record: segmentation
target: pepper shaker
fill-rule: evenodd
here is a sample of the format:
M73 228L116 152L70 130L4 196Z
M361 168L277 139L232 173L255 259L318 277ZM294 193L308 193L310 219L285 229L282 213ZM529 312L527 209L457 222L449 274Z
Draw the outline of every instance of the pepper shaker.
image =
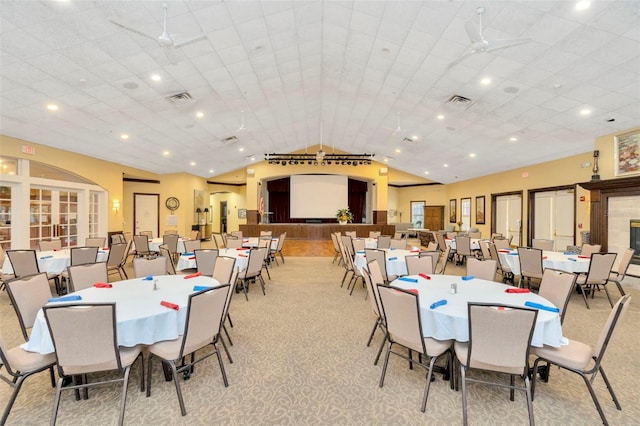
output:
M457 283L452 283L450 289L450 293L453 294L457 294Z

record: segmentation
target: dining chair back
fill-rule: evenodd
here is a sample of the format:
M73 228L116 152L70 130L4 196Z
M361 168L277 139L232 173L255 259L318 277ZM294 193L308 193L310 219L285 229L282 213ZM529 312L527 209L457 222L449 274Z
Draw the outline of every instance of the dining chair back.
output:
M538 310L519 307L492 304L468 303L468 317L469 337L468 342L458 342L454 344L456 356L460 364L463 411L463 424L468 425L467 406L467 393L466 386L467 382L474 382L510 388L512 401L514 397L514 389L526 392L530 426L534 424L534 417L528 367L528 361L531 341L538 313ZM511 385L467 377L467 372L469 368L508 374L511 379ZM514 383L514 377L523 377L525 387L517 387Z
M89 246L90 247L92 246L101 248L105 246L106 240L106 238L102 237L90 237L85 239L85 246Z
M447 245L443 234L439 232L435 232L434 234L436 238L436 240L438 244L438 247L442 253L443 252L447 249L448 246Z
M215 265L216 259L218 256L218 249L195 249L194 252L196 263L197 271L206 276L213 276Z
M148 379L147 398L151 393L151 382L152 362L154 357L159 359L170 368L172 375L182 416L187 414L182 394L181 385L182 380L178 377L179 373L192 371L194 365L216 354L225 387L227 387L228 383L222 359L216 345L224 317L224 310L230 290L229 285L209 288L189 295L184 330L182 334L178 339L158 342L148 347L149 355L147 375ZM203 352L198 350L209 346L213 347L213 352ZM198 351L197 359L194 355ZM193 357L187 357L190 353ZM181 362L180 367L176 365Z
M200 234L199 230L191 230L190 232L189 239L192 240L200 240Z
M448 263L451 250L451 248L447 246L443 253L441 257L441 265L439 269L436 269L436 273L441 275L445 273L446 267Z
M544 251L553 251L554 249L554 240L550 239L532 239L532 247L540 249Z
M71 286L71 291L77 291L92 287L96 283L106 283L108 280L107 267L105 262L99 262L99 263L75 265L69 266L68 270Z
M100 303L84 304L58 304L48 305L43 308L45 317L54 346L59 378L57 384L51 425L56 423L62 390L83 389L109 383L122 382L122 397L120 406L119 425L123 425L130 366L141 357L141 390L144 389L143 361L139 347L127 348L119 348L117 343L116 324L116 310L115 303ZM122 377L115 379L109 375L103 380L96 380L72 386L63 386L64 376L78 376L117 369Z
M480 247L482 258L485 260L492 259L491 254L488 247L489 241L485 240L481 240L478 242Z
M504 238L503 234L499 233L492 233L491 236L490 240L493 242L494 239L499 238Z
M3 365L5 370L10 378L0 374L1 379L14 389L10 396L8 402L0 419L0 425L5 425L13 405L16 399L24 381L27 377L50 368L53 376L53 367L56 361L53 353L44 355L32 352L28 352L19 347L8 349L5 348L1 335L0 338L0 365Z
M391 247L391 236L389 235L380 235L378 238L377 248L380 249L387 249Z
M232 233L231 231L231 236L238 239L242 240L243 236L243 235L242 231L233 231Z
M191 240L187 240L183 241L184 246L186 254L187 253L192 253L196 250L201 248L201 242L199 239L193 240L189 239Z
M123 231L122 234L125 240L125 242L133 241L133 236L132 232L128 231Z
M7 250L6 254L11 264L15 277L19 278L40 273L35 250L25 249L23 250Z
M419 256L422 258L426 257L430 257L432 262L432 269L433 273L436 273L437 268L437 264L440 259L441 255L440 251L436 249L437 250L429 251L423 251L419 252Z
M538 294L550 302L560 310L561 324L564 320L564 319L570 296L574 289L577 275L575 274L550 268L546 268L544 271Z
M270 259L270 253L271 237L260 237L258 241L258 248L263 248L267 249L264 252L265 256L263 260L263 268L267 273L268 279L271 279L269 269Z
M243 289L247 302L248 300L248 292L249 282L257 280L260 282L263 294L266 295L265 288L265 283L262 274L263 261L265 256L264 252L268 248L258 248L250 250L250 252L247 266L240 276L243 282Z
M602 286L604 289L609 302L612 308L613 308L612 300L606 286L608 282L611 270L615 261L617 254L615 253L592 253L587 275L581 274L576 278L576 283L582 295L588 309L590 309L586 295L587 292L591 292L593 298L595 294L595 290Z
M390 242L390 248L393 249L403 249L403 250L407 248L407 240L405 239L391 239Z
M393 239L395 240L399 240L404 238L405 237L403 232L397 231L395 231L394 234Z
M543 272L543 252L541 249L526 247L518 247L517 251L520 265L520 274L519 287L523 287L523 282L527 283L528 287L531 287L531 279L541 280Z
M357 239L357 232L355 231L345 231L345 235L355 239L356 237Z
M491 281L495 281L497 268L497 261L491 259L485 260L479 260L471 257L467 259L466 276L473 276L480 279Z
M349 260L353 258L351 256L348 251L343 242L343 236L335 236L339 246L341 258L341 263L345 270L341 282L341 288L343 287L346 279L349 273L351 273L353 278L354 271L353 268L353 262ZM349 240L352 239L348 236Z
M348 255L353 258L355 254L355 249L353 245L353 238L349 236L345 235L344 235L340 237L340 239L345 250Z
M149 238L154 238L153 231L141 231L140 230L139 235L143 235L148 237Z
M261 230L259 236L261 237L266 236L271 237L272 235L272 231L268 230L263 230L262 232Z
M330 235L332 242L334 250L334 256L332 262L333 263L335 263L336 259L338 259L340 264L340 255L341 255L339 246L338 241L338 237L339 239L338 233L331 233Z
M383 284L384 283L388 283L397 278L394 274L390 276L387 272L386 265L386 254L384 250L378 249L365 249L365 255L368 262L373 260L377 261L384 280Z
M617 269L610 272L609 279L610 282L614 282L617 286L621 296L626 295L622 287L621 283L625 277L628 269L634 256L635 252L634 248L627 248L623 253L622 258L618 265Z
M166 270L167 274L171 275L175 275L177 273L172 254L170 252L169 248L164 244L163 244L159 246L159 255L166 258Z
M467 234L468 237L474 239L481 239L482 237L482 233L479 231L469 231Z
M362 272L363 280L365 284L368 298L370 303L370 307L375 317L375 322L367 343L367 347L370 346L377 329L380 328L383 333L383 338L376 357L374 361L374 365L377 365L385 343L387 341L386 336L387 332L383 314L377 285L374 284L369 271L365 269Z
M178 246L179 236L176 232L176 234L167 234L163 235L163 245L166 245L168 249L170 254L174 259L177 258Z
M283 254L283 250L285 241L287 236L287 232L285 232L279 235L277 246L275 249L271 249L270 252L270 257L275 260L276 264L278 264L277 257L277 255L279 255L284 265L285 261Z
M369 238L378 238L381 234L381 232L379 231L369 231Z
M42 240L38 242L38 250L41 251L46 251L61 250L62 248L62 243L60 239L56 239L52 240Z
M160 256L153 258L133 258L133 264L134 276L137 278L145 277L150 275L153 276L159 276L167 274L167 260L164 256Z
M504 238L496 238L492 241L495 245L496 249L500 250L501 249L510 249L510 243L508 239Z
M164 230L163 235L179 235L178 231L176 230Z
M535 360L533 368L537 372L539 361L546 361L559 367L580 375L588 389L603 424L609 424L592 385L598 372L603 379L613 401L618 410L622 409L611 384L602 366L602 360L618 325L628 309L630 302L630 295L622 296L611 311L594 348L582 343L569 339L569 343L558 348L546 346L538 348L533 348L532 353L539 358ZM535 395L536 376L534 374L532 385L532 396Z
M70 265L81 265L85 264L96 263L97 259L98 252L99 246L91 246L87 247L72 247L70 250Z
M33 327L38 311L45 305L52 296L46 272L17 278L6 283L6 289L8 293L11 304L16 313L23 336L24 340L28 342L29 336L28 330Z
M394 354L410 361L410 365L417 364L427 369L427 373L421 411L425 412L433 369L436 359L447 352L449 365L451 366L450 351L453 340L440 340L424 337L417 292L411 292L407 290L391 286L377 284L378 290L387 330L388 343L379 386L383 386L390 355ZM414 361L403 352L397 352L393 350L393 345L399 345L411 351L415 351L422 356L430 360L429 364L423 364L421 359Z
M221 284L228 284L235 285L231 281L231 277L234 271L236 259L232 257L221 256L217 256L215 260L215 264L212 277L217 280Z
M363 239L351 239L354 254L359 251L363 251L366 247L366 241Z
M212 235L212 239L217 249L220 249L225 248L225 244L223 238L222 239L222 234L218 233L213 233Z
M141 235L133 235L133 243L135 246L135 254L138 256L148 256L152 255L149 246L149 237L145 235L139 234Z
M599 244L583 244L581 247L580 254L585 256L589 256L593 253L599 253L601 249L601 245Z
M226 244L226 248L241 248L243 243L242 239L240 239L233 237L227 237Z
M123 234L119 233L115 234L112 234L110 238L111 238L111 244L127 243L126 242L126 241Z
M456 244L456 255L459 264L464 264L469 257L473 257L471 250L471 239L467 236L458 235L455 240Z
M108 256L107 261L107 270L109 275L117 272L119 275L121 280L125 279L126 273L123 267L123 258L126 259L127 255L126 251L130 243L116 243L111 245Z
M431 252L438 250L439 250L439 245L436 241L432 241L427 244L426 251Z
M502 276L502 280L504 283L509 282L513 283L514 279L514 275L512 270L509 266L502 263L499 256L495 245L493 242L489 242L487 245L492 259L497 261L498 270Z
M454 239L458 236L458 232L454 231L447 231L446 234L446 238L449 239Z
M417 254L415 255L410 255L405 257L406 266L408 275L416 275L421 273L428 274L433 274L433 262L431 256L421 256Z

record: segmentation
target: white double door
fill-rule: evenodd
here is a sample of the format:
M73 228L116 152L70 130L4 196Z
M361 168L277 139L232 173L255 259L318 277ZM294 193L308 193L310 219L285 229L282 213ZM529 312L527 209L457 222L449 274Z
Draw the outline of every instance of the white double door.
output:
M534 239L549 239L554 240L554 247L556 251L565 250L567 246L573 245L575 240L574 235L575 231L574 226L574 192L571 190L561 190L536 193L534 199L535 205L534 210L535 214L534 221Z
M509 194L511 195L497 196L496 199L496 227L495 232L500 233L508 239L513 236L511 245L521 246L522 211L522 194Z

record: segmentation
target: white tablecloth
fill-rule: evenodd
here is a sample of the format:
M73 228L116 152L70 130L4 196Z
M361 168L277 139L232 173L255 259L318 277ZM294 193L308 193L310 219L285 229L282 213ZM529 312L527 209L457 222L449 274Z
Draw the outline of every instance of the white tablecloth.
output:
M387 274L390 275L407 275L407 270L406 265L405 256L410 255L418 255L419 250L386 249L385 249L386 266ZM357 252L355 258L355 265L361 270L366 267L367 260L365 256L365 252Z
M193 286L218 286L220 282L210 277L200 276L185 280L183 275L158 276L158 291L153 291L153 281L147 281L139 278L112 283L113 288L89 288L73 293L82 296L82 300L74 303L93 302L116 302L117 331L118 345L130 347L140 344L152 344L159 341L176 339L184 330L189 293L193 293ZM33 352L52 353L54 349L43 312L41 309L38 313L28 342L22 345L23 349ZM178 311L160 305L161 300L180 305Z
M472 238L470 242L470 249L473 250L480 250L479 239ZM456 250L456 243L455 239L445 239L445 244L453 250Z
M61 250L36 252L36 256L40 272L46 272L50 274L61 274L70 264L70 250L66 249ZM8 256L6 256L2 267L2 272L6 274L13 274L13 269ZM99 262L107 261L109 250L101 249L98 251L97 260Z
M257 248L258 246L259 238L257 237L246 237L244 238L243 239L242 245L243 247L252 248ZM277 249L279 238L272 238L271 241L270 246L270 250L277 250Z
M236 249L233 248L229 249L219 249L219 256L232 257L236 259L235 266L239 268L239 271L243 271L247 267L250 250L248 249ZM183 254L179 257L176 267L176 270L181 271L187 269L194 269L197 267L195 257L193 253Z
M154 238L149 240L149 250L152 251L158 252L159 250L159 246L163 244L163 238ZM183 253L185 252L184 241L188 241L190 239L188 238L179 238L177 245L177 252L179 253ZM135 245L133 245L133 249L135 249Z
M525 301L530 301L548 306L553 306L550 302L534 293L504 293L511 286L491 281L476 279L465 281L459 276L431 274L431 279L427 280L416 275L407 277L418 279L418 282L408 282L400 279L393 281L391 285L405 289L417 289L419 293L419 300L422 324L422 330L425 337L430 337L440 340L454 339L461 342L465 342L469 340L467 302L495 303L524 307ZM562 335L562 329L559 314L539 309L537 320L532 339L532 346L540 347L544 345L558 347L569 342ZM430 305L443 299L447 299L447 304L430 310ZM457 294L450 294L451 283L457 283Z
M582 258L575 254L567 255L561 252L547 251L543 251L543 268L551 268L574 273L584 273L588 272L590 262L590 258ZM519 257L516 250L508 251L502 250L498 252L501 263L510 267L515 275L520 275L520 268Z

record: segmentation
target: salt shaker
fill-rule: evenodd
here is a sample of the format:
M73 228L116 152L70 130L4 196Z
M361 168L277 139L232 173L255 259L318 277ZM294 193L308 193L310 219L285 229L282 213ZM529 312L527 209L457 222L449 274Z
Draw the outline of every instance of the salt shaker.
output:
M154 284L153 289L154 291L158 290L158 279L156 278L154 278L153 283Z
M453 294L457 294L457 283L452 283L450 289L450 293Z

